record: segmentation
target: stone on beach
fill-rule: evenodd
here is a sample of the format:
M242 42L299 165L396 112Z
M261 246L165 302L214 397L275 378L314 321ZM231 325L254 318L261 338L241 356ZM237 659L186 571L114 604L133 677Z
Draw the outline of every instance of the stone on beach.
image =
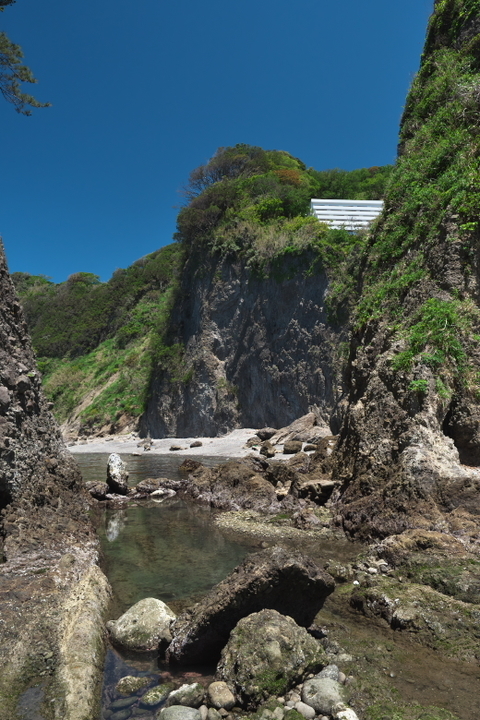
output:
M208 686L207 693L208 704L216 709L224 708L224 709L229 710L235 706L235 697L227 685L224 681L215 681Z
M230 638L222 653L217 669L217 677L221 678L234 690L244 707L254 708L270 697L283 694L295 684L301 681L306 674L317 671L325 664L326 658L323 648L305 629L296 624L292 618L284 616L274 610L266 609L243 618L231 633Z
M128 492L128 472L124 463L120 456L116 453L113 453L109 456L107 468L107 484L111 492L118 494L126 495Z
M167 706L181 705L192 708L199 708L202 704L204 699L205 693L204 687L199 683L192 683L190 684L184 684L170 693L167 700Z
M171 638L170 625L175 615L166 604L155 598L145 598L134 605L117 620L108 622L107 627L113 642L132 651L143 652L148 652L156 650L162 642L170 642Z
M167 708L163 708L155 714L156 720L201 720L201 714L198 709L180 705L175 705Z
M269 607L291 617L299 624L308 627L335 586L334 580L311 559L300 553L277 546L250 555L224 580L213 588L201 601L177 618L172 627L174 638L167 651L167 660L185 663L217 661L233 629L241 618Z

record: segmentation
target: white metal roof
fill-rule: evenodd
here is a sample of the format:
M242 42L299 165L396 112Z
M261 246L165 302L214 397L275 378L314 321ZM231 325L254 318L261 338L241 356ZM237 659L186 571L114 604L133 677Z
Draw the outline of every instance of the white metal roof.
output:
M311 199L311 212L322 222L326 223L333 228L344 228L348 230L356 230L368 226L373 220L377 218L382 211L384 202L380 200L355 200L333 199Z

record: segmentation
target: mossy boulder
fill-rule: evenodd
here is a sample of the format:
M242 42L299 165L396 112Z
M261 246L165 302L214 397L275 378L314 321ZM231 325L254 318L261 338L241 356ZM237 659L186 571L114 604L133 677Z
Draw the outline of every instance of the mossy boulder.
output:
M151 678L147 677L127 676L123 676L117 684L116 687L117 692L123 695L132 695L136 693L140 690L148 686L151 682Z
M323 648L305 629L296 624L292 618L282 615L274 610L266 609L242 619L232 632L217 668L217 678L225 681L243 705L249 709L253 709L270 697L282 695L291 687L302 680L307 674L318 671L327 664Z

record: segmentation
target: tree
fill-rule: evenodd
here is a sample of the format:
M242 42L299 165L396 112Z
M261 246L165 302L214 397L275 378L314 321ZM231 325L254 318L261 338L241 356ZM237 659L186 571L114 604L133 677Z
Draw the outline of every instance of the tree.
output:
M26 82L33 84L37 82L30 69L26 66L22 64L23 53L20 47L12 42L4 32L0 32L0 90L5 99L14 105L16 111L21 114L26 115L32 115L27 106L38 108L41 107L47 107L51 103L42 103L36 100L32 95L22 92L21 87L21 83ZM2 12L6 6L13 4L16 0L0 0L0 12Z

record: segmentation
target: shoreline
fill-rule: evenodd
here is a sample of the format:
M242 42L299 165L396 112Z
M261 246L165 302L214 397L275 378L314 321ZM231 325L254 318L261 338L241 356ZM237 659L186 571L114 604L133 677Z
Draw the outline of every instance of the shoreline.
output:
M122 437L117 435L101 439L95 439L72 443L66 443L68 449L72 454L91 453L100 453L108 454L112 453L136 455L169 455L173 454L182 456L203 455L234 458L241 458L251 454L252 449L245 447L248 440L256 435L257 429L243 428L234 430L226 435L218 437L195 437L181 438L171 437L151 440L151 448L145 451L144 446L148 441L131 434ZM202 442L200 447L189 447L193 442ZM178 450L170 450L172 446L180 447Z

